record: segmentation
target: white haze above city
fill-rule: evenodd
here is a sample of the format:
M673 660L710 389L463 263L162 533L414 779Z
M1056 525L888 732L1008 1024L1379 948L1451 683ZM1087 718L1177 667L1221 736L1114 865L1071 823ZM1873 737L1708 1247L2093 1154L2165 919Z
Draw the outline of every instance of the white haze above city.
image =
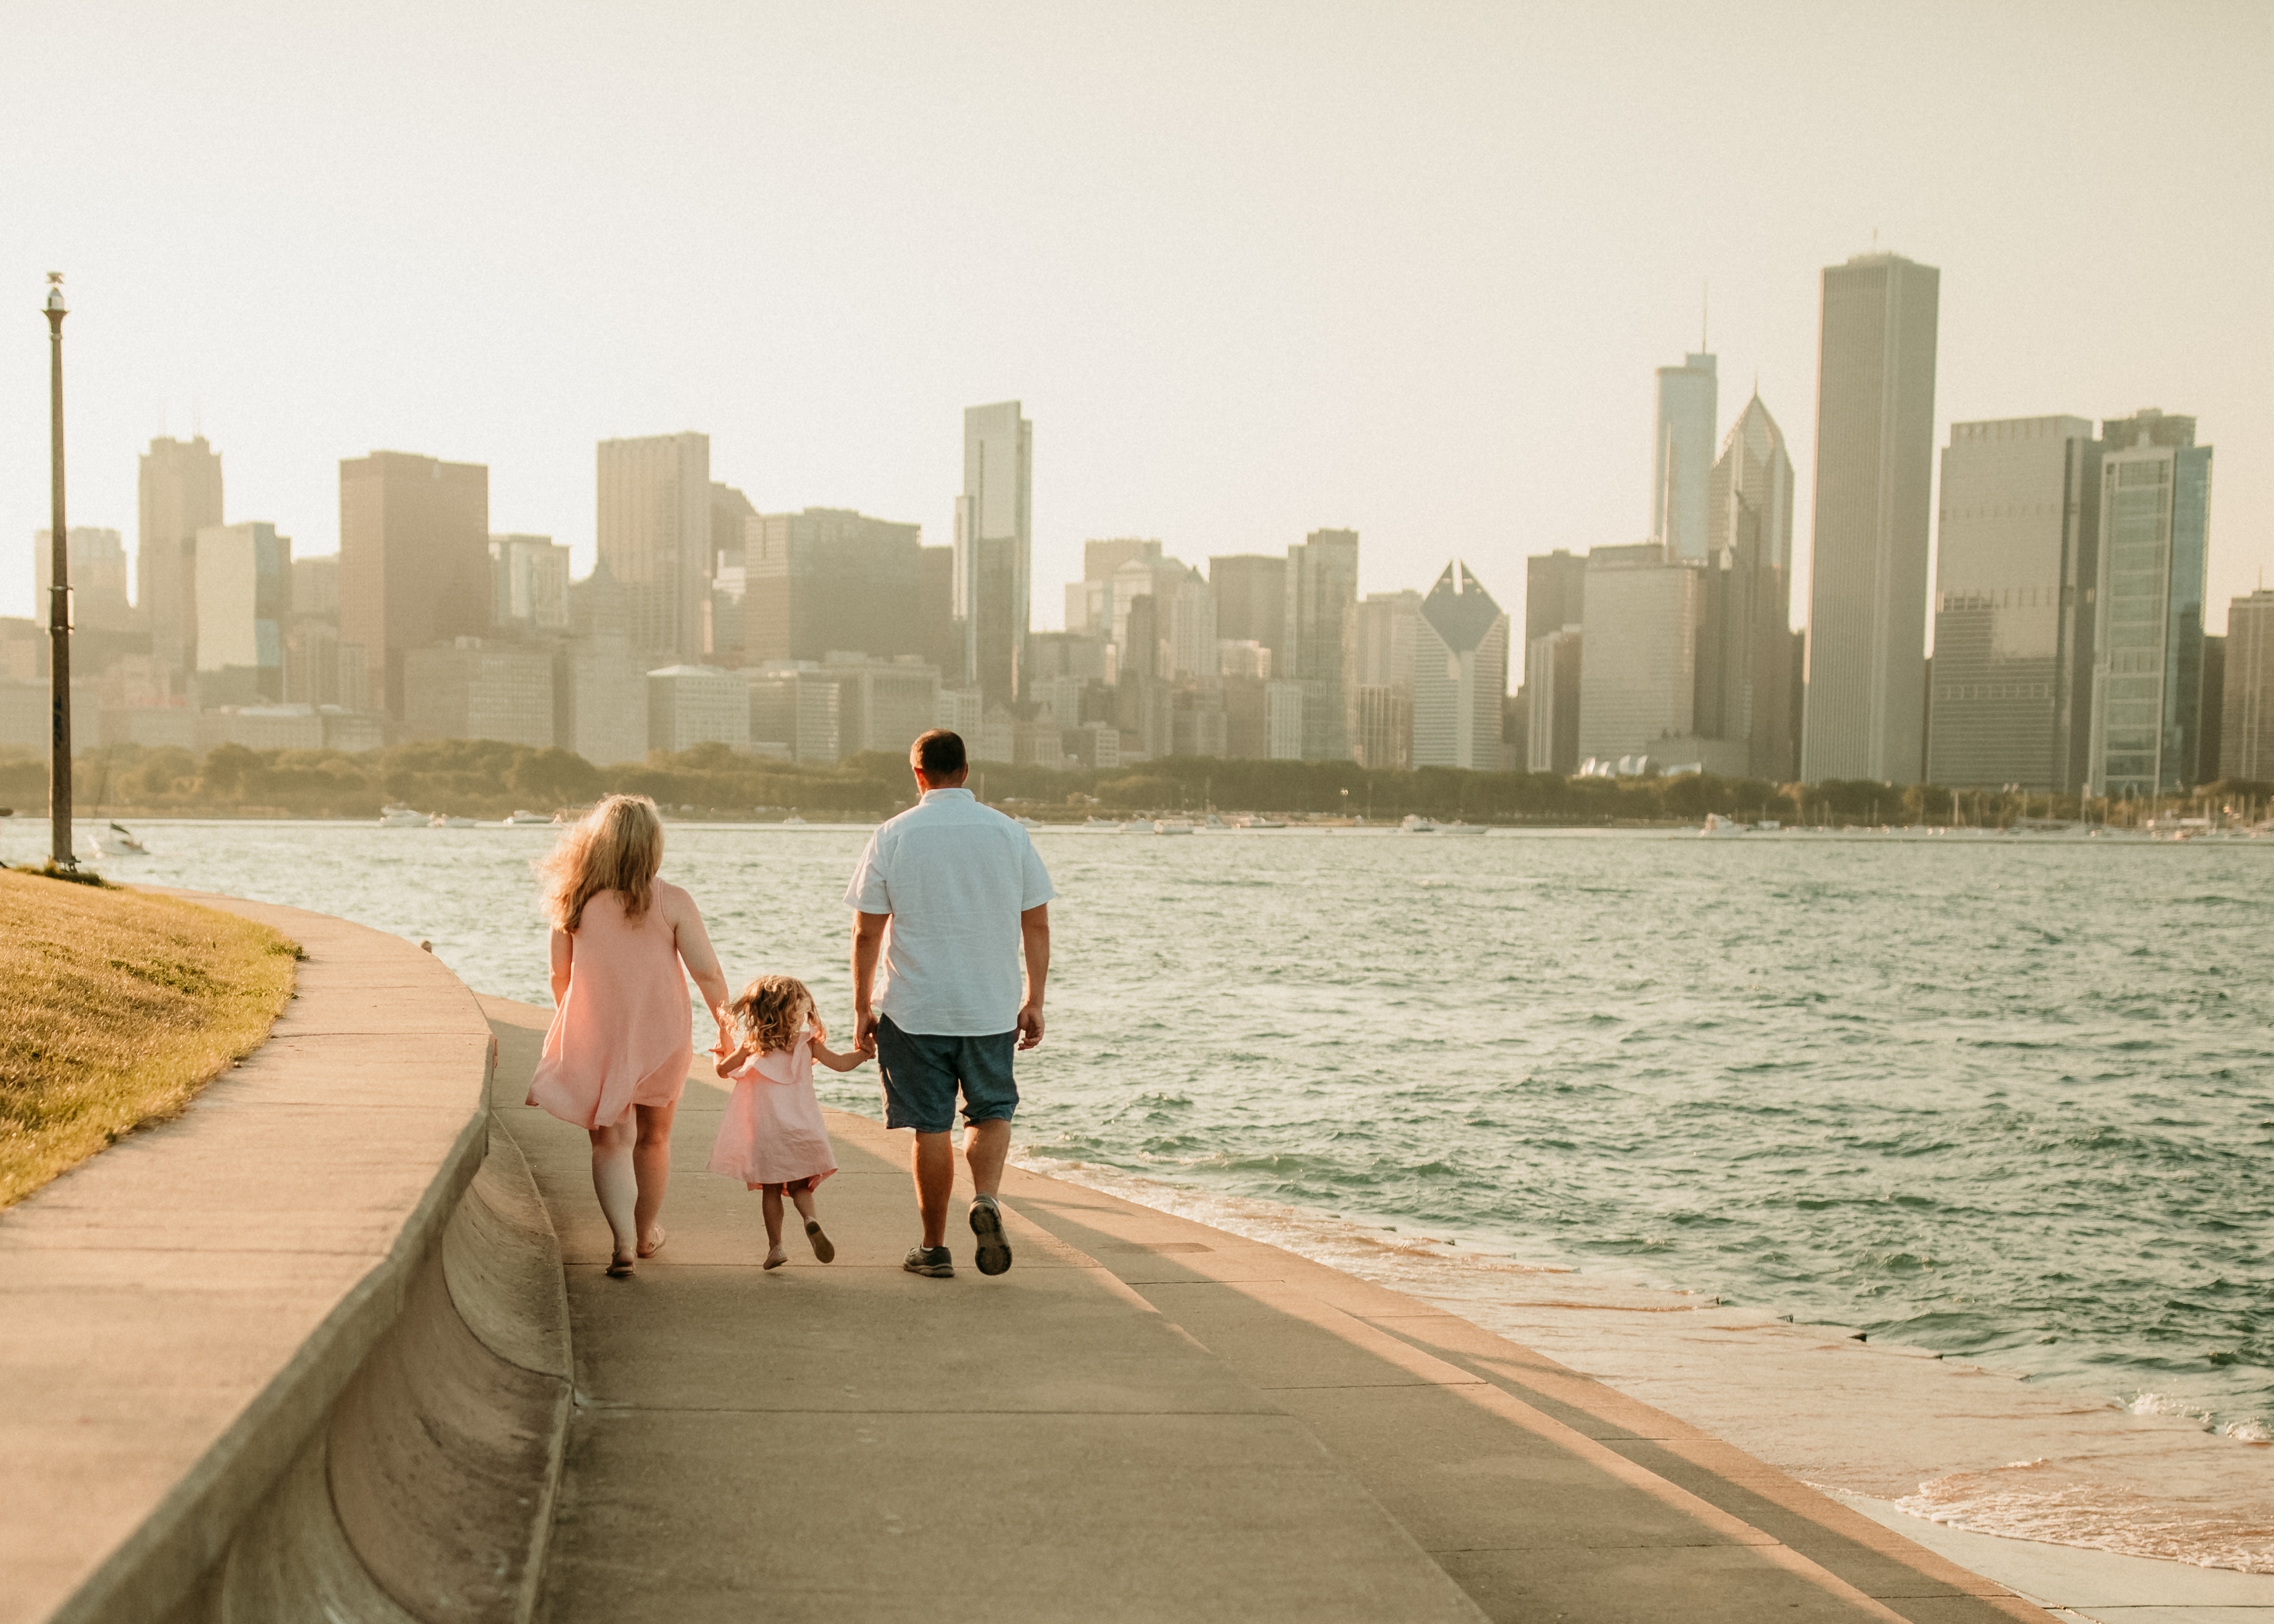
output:
M595 441L692 429L712 436L712 473L764 510L849 507L951 540L965 406L1016 398L1035 424L1033 625L1057 627L1085 538L1155 536L1184 560L1281 549L1321 526L1360 531L1363 591L1427 586L1460 556L1522 625L1525 554L1642 540L1647 529L1653 370L1698 347L1706 286L1724 432L1754 384L1789 437L1798 480L1793 613L1806 613L1819 268L1879 244L1941 268L1936 446L1953 420L2161 409L2194 415L2216 449L2207 629L2274 555L2274 334L2263 284L2274 246L2274 122L2264 110L2274 9L2257 4L2002 6L722 5L65 6L8 3L0 94L0 614L35 614L32 535L48 522L45 271L67 272L71 523L135 532L136 455L154 434L205 432L225 460L228 520L271 520L305 557L337 549L339 460L387 447L489 466L492 530L549 534L593 562Z

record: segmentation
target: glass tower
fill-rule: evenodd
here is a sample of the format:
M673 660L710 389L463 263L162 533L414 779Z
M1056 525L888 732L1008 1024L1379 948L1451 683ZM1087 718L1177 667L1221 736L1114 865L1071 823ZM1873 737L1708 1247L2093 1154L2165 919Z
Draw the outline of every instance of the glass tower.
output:
M2135 798L2180 792L2194 783L2201 727L2202 629L2211 448L2195 445L2195 419L2145 409L2130 418L2108 420L2103 425L2100 489L2100 562L2088 786L2094 795Z

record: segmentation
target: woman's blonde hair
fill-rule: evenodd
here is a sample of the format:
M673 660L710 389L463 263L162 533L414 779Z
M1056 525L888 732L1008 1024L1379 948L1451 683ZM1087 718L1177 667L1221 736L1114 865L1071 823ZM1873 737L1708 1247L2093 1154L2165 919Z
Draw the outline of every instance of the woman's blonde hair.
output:
M763 975L752 980L727 1007L737 1027L760 1052L787 1051L804 1035L815 1009L809 990L797 979L783 975Z
M606 797L565 832L553 852L537 866L545 883L546 912L554 926L571 934L579 929L584 907L594 896L605 891L619 892L626 919L636 921L645 914L652 902L652 886L662 859L663 830L655 803L646 796L615 794Z

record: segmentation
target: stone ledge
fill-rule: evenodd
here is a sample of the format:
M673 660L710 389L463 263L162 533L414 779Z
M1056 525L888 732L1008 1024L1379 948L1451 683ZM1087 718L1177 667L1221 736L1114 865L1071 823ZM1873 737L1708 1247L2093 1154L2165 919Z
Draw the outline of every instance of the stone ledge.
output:
M0 1215L0 1386L11 1398L0 1435L0 1624L100 1620L115 1624L161 1620L200 1584L390 1327L484 1158L493 1041L474 996L438 960L401 939L318 914L193 893L165 892L267 923L302 945L306 971L269 1044L210 1085L179 1120L126 1139ZM376 989L405 1025L373 1020Z

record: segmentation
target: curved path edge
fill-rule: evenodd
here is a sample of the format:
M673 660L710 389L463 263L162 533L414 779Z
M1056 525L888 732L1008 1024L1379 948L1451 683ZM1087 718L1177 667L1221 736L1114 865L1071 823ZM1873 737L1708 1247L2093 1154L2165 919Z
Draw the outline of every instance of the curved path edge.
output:
M347 1622L527 1618L541 1559L568 1406L567 1322L556 1239L517 1150L492 1138L487 1100L495 1046L473 995L437 959L401 939L319 914L194 893L169 893L272 925L305 950L297 992L260 1049L210 1084L179 1119L125 1139L0 1216L0 1381L12 1399L0 1432L0 1623L203 1624L327 1616Z

